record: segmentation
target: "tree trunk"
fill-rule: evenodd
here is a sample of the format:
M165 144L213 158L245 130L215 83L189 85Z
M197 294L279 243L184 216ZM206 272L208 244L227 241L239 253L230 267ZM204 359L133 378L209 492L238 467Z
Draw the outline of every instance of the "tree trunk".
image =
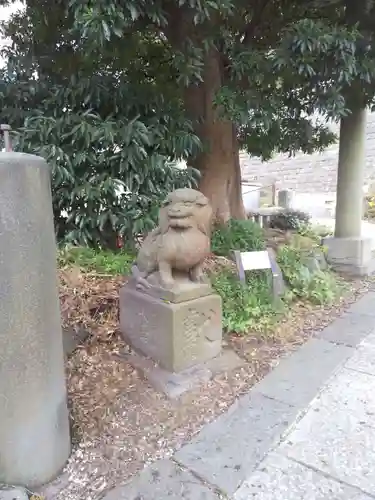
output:
M242 194L241 173L240 160L239 153L239 146L237 136L237 130L234 124L232 128L233 140L233 151L234 171L231 177L230 182L230 186L229 197L231 217L238 220L242 220L247 218L246 212L244 207Z
M201 172L201 178L199 188L210 200L213 208L215 220L219 223L226 223L231 218L246 218L241 191L241 176L239 158L239 149L235 127L231 121L221 118L218 110L214 105L214 99L217 92L222 87L222 72L220 55L215 49L211 49L206 56L203 81L196 85L192 85L185 90L185 106L188 114L194 124L196 132L203 144L203 151L190 163Z

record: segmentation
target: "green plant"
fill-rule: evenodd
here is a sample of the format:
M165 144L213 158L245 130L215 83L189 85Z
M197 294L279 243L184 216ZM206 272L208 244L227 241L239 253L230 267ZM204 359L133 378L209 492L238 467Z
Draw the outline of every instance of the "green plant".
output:
M236 250L244 252L249 251L256 251L265 249L265 244L263 231L259 224L249 220L236 220L232 219L226 226L218 226L213 232L211 240L211 247L214 254L221 256L229 256L232 250Z
M375 218L375 196L373 195L368 195L364 197L364 217L371 220Z
M302 224L308 224L310 220L310 215L302 211L296 210L289 210L289 209L275 214L271 216L269 225L271 228L283 230L293 230L297 231Z
M228 270L214 275L211 278L213 287L223 300L223 326L227 331L241 334L246 333L250 330L257 331L261 331L271 326L279 312L273 303L272 291L269 278L266 272L258 272L248 273L246 283L242 284L234 273Z
M338 282L334 274L328 270L322 270L312 271L305 265L307 253L300 249L290 246L283 246L278 249L277 260L286 281L290 288L293 297L311 301L316 304L321 304L332 303L337 296L339 291L339 287Z
M321 239L314 234L310 233L310 234L306 233L303 235L294 231L291 235L289 242L289 245L296 249L300 251L305 255L313 253L313 251L321 248L320 240Z
M1 28L3 37L9 39L1 54L7 63L0 86L2 120L20 132L18 149L43 155L51 164L55 220L60 238L84 244L101 245L118 232L129 235L147 230L154 219L148 214L159 191L172 188L179 183L179 174L167 164L182 159L188 160L201 172L216 215L226 221L228 215L241 215L238 163L238 151L244 150L263 159L270 159L274 153L321 150L337 139L325 122L326 117L339 119L347 114L347 88L353 81L365 90L365 104L370 105L374 95L374 64L372 46L374 9L367 9L364 24L349 16L344 1L267 1L247 2L232 0L168 1L112 0L93 2L89 0L29 1ZM1 0L0 5L13 4L16 0ZM319 121L313 116L315 111L324 116ZM185 176L184 183L193 182L192 176ZM203 144L205 153L198 154Z
M320 244L321 239L332 234L332 229L328 227L321 225L314 225L310 223L300 223L297 229L298 234L308 237L315 241L316 243Z
M331 304L337 298L340 288L340 287L333 273L329 271L316 271L312 276L310 283L309 290L309 295L308 297L311 302L319 304Z
M131 265L135 259L135 255L129 252L123 250L116 252L105 250L97 250L85 247L67 247L60 250L58 254L58 259L59 267L63 267L71 265L75 265L87 271L95 272L100 274L119 275L126 275L130 273Z

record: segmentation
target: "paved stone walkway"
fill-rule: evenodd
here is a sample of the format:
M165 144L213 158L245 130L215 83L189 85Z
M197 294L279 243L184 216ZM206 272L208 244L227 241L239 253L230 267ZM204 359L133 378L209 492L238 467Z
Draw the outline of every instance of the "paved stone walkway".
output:
M172 458L159 461L147 468L130 482L111 491L105 496L105 500L217 500L221 499L244 500L375 500L375 292L370 292L356 303L343 315L290 356L286 358L249 393L238 400L227 412L208 425L189 443L182 447Z

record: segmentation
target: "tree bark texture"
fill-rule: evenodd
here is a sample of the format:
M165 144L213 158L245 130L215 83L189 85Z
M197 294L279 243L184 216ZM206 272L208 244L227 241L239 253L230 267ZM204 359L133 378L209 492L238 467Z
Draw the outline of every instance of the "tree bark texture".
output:
M221 117L217 108L214 104L215 95L221 87L223 76L220 55L214 48L206 54L203 81L198 84L189 86L185 92L185 105L188 115L195 125L195 130L203 144L203 151L190 163L201 172L201 178L199 188L210 200L212 205L216 222L224 224L231 218L242 219L246 218L241 189L241 175L239 157L239 148L235 126L232 122Z

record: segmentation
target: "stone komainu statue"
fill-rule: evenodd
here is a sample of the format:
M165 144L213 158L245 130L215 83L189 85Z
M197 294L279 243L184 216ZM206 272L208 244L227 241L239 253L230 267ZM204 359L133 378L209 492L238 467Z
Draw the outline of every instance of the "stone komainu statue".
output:
M138 288L148 287L153 284L170 289L182 281L205 282L205 278L202 267L204 260L210 253L210 241L212 221L212 210L208 200L201 192L193 189L183 188L174 191L168 195L159 211L159 224L144 240L132 270Z

